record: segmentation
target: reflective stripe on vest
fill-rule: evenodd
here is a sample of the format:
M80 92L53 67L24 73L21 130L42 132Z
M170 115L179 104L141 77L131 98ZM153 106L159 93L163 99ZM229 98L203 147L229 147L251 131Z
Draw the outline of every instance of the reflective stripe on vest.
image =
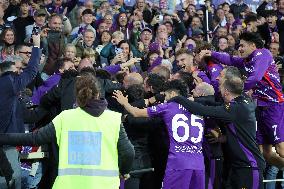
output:
M59 169L58 172L58 176L66 176L73 175L90 176L96 176L111 177L115 177L119 176L119 172L116 170L109 170L91 169L73 168L68 168L64 169Z

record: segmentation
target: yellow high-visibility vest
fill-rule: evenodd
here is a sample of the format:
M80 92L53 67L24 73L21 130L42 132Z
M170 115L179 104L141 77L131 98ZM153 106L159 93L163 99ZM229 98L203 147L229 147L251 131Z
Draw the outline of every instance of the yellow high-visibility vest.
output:
M53 186L54 189L77 189L81 188L86 189L118 189L120 182L119 178L118 157L117 142L118 142L121 120L121 114L112 111L106 110L98 117L93 117L80 108L64 111L60 114L52 121L55 127L56 133L57 143L59 147L59 160L58 175Z

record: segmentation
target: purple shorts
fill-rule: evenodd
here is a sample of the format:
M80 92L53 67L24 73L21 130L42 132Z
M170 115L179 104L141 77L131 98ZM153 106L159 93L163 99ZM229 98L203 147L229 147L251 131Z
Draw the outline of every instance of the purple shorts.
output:
M203 170L166 170L163 182L163 189L205 189L205 171Z
M264 107L257 107L256 115L257 121L257 131L256 136L258 145L259 144L270 144L274 145L279 143L284 142L284 103L280 104L278 104L270 106Z

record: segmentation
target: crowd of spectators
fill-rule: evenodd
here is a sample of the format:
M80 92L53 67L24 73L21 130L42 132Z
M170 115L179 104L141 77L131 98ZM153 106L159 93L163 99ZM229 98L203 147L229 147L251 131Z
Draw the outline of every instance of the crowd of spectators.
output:
M9 93L6 80L2 79L9 73L23 77L11 87L16 97L0 104L0 133L17 133L32 132L48 124L63 111L77 107L74 88L76 77L88 73L96 76L101 88L100 96L108 101L108 109L123 113L122 118L127 135L135 149L135 158L131 170L136 170L154 167L156 171L135 175L125 182L125 189L161 188L168 157L168 135L162 118L138 118L128 113L113 97L113 91L119 90L128 95L129 104L142 108L162 103L164 99L163 93L167 81L180 80L187 88L187 95L179 95L196 97L210 96L222 103L219 77L223 69L227 67L223 58L217 59L213 52L246 58L248 63L253 55L247 54L247 49L241 40L251 41L244 36L240 39L241 34L248 33L260 41L252 41L257 49L267 48L276 66L276 77L280 76L279 86L269 83L270 87L276 90L280 100L274 103L282 104L284 80L284 0L261 0L255 13L243 0L238 0L234 3L211 4L211 0L205 0L204 5L197 4L195 0L182 1L173 8L169 8L170 1L138 0L0 0L0 83L1 88L0 99ZM40 151L47 152L48 156L21 159L21 171L12 166L24 188L51 188L57 175L58 157L56 144L52 143L46 146L37 147L23 146L16 147L20 154L34 153ZM221 131L224 123L218 124L218 128L206 135L218 145L214 155L204 155L208 159L222 160L220 167L229 167L226 151L222 151L221 146L226 145ZM279 164L268 161L271 156L263 154L268 163L264 175L268 179L284 178L280 169L284 167L283 160ZM220 180L206 181L206 188L217 188L224 186L222 180L226 179L226 171L215 171ZM261 60L257 61L257 69L262 70L263 74L257 81L261 83L265 73L273 69L261 65ZM281 187L274 182L264 186L268 188ZM284 152L277 147L276 151L283 159ZM245 76L250 69L244 68L239 70ZM41 54L34 49L32 51L32 44L41 49ZM257 93L257 85L249 88ZM13 154L6 154L8 159L12 159ZM18 163L15 159L10 164ZM40 34L40 40L35 37Z

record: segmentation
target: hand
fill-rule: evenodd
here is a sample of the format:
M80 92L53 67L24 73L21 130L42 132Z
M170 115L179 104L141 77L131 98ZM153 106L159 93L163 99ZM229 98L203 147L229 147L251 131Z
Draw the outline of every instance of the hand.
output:
M158 15L154 16L154 17L151 22L151 25L154 26L156 24L160 22L159 15Z
M113 93L113 98L115 98L119 104L123 105L123 106L128 103L128 96L124 96L121 91L115 90Z
M249 97L252 97L253 91L251 88L249 91L245 92Z
M215 143L219 142L219 139L222 135L221 129L219 127L212 129L208 135L205 136L208 137L208 142L211 143Z
M180 22L181 21L179 17L175 12L172 16L172 18L178 22Z
M165 56L168 60L170 57L170 51L172 51L172 47L168 47L165 51Z
M123 174L125 175L120 175L120 178L126 180L130 178L130 174Z
M47 37L48 33L48 31L51 29L47 28L45 28L41 30L40 35L42 38Z
M178 39L177 46L176 44L175 52L179 51L182 47L183 42L182 44L181 40Z
M33 45L39 47L40 47L40 34L34 35L33 33L32 37L33 41Z
M192 74L192 75L194 79L194 83L197 85L203 82L203 80L199 77L198 76L199 71L194 71Z
M212 55L212 51L208 50L201 50L200 54L199 52L200 59L204 58L206 56L211 56Z
M46 7L45 10L47 14L48 17L52 16L51 15L47 9Z
M81 58L79 57L74 57L73 61L75 66L78 66L81 60Z
M67 8L66 6L62 14L62 17L66 16L68 10L68 6Z
M143 52L145 48L144 44L142 42L138 42L138 50L141 52Z
M122 69L124 67L128 67L134 65L134 64L139 62L143 59L139 58L131 58L130 60L125 63L121 64Z
M116 55L111 62L111 64L117 64L118 62L122 62L124 60L124 56L123 53L120 53Z
M194 97L191 96L186 99L189 99L187 100L194 101Z

